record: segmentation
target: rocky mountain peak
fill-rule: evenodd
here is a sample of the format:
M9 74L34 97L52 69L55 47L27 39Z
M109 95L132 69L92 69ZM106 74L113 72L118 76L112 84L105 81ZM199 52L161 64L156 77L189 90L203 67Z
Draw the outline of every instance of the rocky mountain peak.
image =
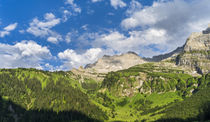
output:
M210 32L210 24L208 24L208 28L202 32L204 33L202 34L209 34Z
M197 33L192 33L189 38L188 38L184 47L184 51L188 51L187 52L195 50L199 51L200 50L209 50L210 38L210 32L209 34L205 33L205 34L201 32Z
M209 27L205 30L202 32L200 32L192 33L188 39L187 40L184 46L184 50L177 56L177 60L176 61L177 65L186 66L191 67L191 69L196 71L201 74L204 74L210 72L210 24Z
M95 63L86 65L85 68L86 70L93 71L100 73L108 73L106 72L121 70L126 69L135 65L145 63L146 61L140 57L137 53L133 52L126 52L128 53L123 53L125 54L111 56L105 55L100 59L96 62Z
M203 31L203 34L209 34L210 32L210 24L209 24L207 29Z
M210 24L209 24L207 29L202 32L196 32L192 33L188 39L187 40L184 46L184 51L188 52L191 51L206 51L210 50Z
M176 65L185 67L191 69L194 73L194 71L200 74L202 74L209 73L210 71L210 24L209 24L207 29L201 32L194 32L190 35L185 44L181 47L179 47L175 50L169 53L161 55L155 56L152 57L154 58L145 58L145 60L150 61L156 62L163 61L169 61L176 62Z
M130 54L134 55L139 56L138 54L132 51L129 51L125 54Z

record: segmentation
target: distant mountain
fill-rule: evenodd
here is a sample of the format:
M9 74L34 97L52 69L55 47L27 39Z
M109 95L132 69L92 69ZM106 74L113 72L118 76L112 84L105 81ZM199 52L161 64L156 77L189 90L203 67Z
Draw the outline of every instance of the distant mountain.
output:
M129 52L124 54L119 55L109 56L105 55L100 59L96 62L95 63L86 65L85 68L86 70L93 71L99 73L107 73L111 71L114 71L126 69L130 67L134 66L138 64L146 63L148 61L146 61L137 54L133 52Z
M174 58L175 57L180 53L183 51L184 47L184 46L180 47L179 47L173 51L168 53L155 56L154 56L151 58L143 58L146 60L152 62L159 62L166 59L170 58Z

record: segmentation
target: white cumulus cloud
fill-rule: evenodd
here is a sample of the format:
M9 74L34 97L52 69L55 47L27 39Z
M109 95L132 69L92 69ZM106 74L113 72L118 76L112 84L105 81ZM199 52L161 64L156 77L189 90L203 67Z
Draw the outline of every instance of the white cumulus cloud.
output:
M47 41L53 43L57 43L58 41L59 40L55 37L48 37Z
M92 46L95 47L99 47L104 48L107 50L112 50L113 52L120 53L125 53L129 51L133 51L138 53L150 56L156 54L158 54L158 52L155 52L151 53L152 48L148 48L148 46L153 45L163 45L168 42L167 41L169 38L165 30L163 29L148 29L144 31L130 31L128 34L128 35L123 34L117 31L111 31L107 34L104 34L98 35L92 43Z
M118 7L121 8L126 7L128 5L124 2L122 1L124 0L110 0L110 2L111 6L113 6L116 10Z
M52 28L60 23L60 18L56 18L54 14L50 13L46 13L44 16L44 20L42 21L41 21L36 18L34 18L32 22L31 22L29 27L26 31L29 33L33 34L33 35L38 37L45 38L47 37L48 39L46 40L53 43L57 43L57 42L62 40L62 36L56 32L50 29L52 29Z
M114 6L114 9L122 8L127 6L127 4L122 0L110 0L110 4L113 8ZM94 3L104 1L102 0L91 0L93 4Z
M130 3L128 10L127 9L126 14L130 15L131 14L142 9L143 5L142 7L141 3L135 0L132 0Z
M5 27L4 27L2 31L0 31L0 37L2 37L2 38L6 36L7 35L9 35L11 31L15 30L18 24L19 23L14 23L9 25Z
M71 41L72 32L71 34L71 32L68 32L65 37L65 41L68 43L72 42Z
M30 68L35 68L42 69L42 68L41 64L44 62L41 62L45 59L49 59L51 58L51 54L49 49L40 45L33 41L22 41L20 42L19 42L14 45L4 44L0 43L0 63L0 68L15 68L19 67Z
M171 0L169 1L158 1L154 2L152 6L140 7L140 6L135 9L129 9L128 12L128 17L122 20L121 24L122 28L126 29L129 33L136 32L140 33L145 35L138 36L139 43L143 40L147 41L148 44L150 44L149 47L153 46L155 48L154 52L168 52L174 50L175 48L184 44L188 36L193 32L199 32L207 28L208 23L210 23L210 17L208 13L210 10L210 0L193 0L189 1L179 0ZM141 44L141 45L148 49L147 45ZM135 8L134 6L129 8ZM130 10L133 12L129 12Z
M85 50L87 51L81 54L78 54L78 53L71 49L68 49L63 52L60 52L58 55L59 58L64 61L64 63L61 67L61 69L68 70L72 68L78 68L80 66L85 66L87 64L94 62L101 56L102 56L102 49L98 48L92 48L87 50Z
M74 0L67 0L66 3L67 4L71 5L71 6L74 11L74 12L81 13L81 11L82 11L80 7L78 7L78 5L74 3Z

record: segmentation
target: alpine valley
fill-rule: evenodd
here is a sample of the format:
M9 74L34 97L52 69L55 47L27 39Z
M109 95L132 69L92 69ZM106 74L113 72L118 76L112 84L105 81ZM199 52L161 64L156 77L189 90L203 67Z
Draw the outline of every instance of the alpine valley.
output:
M22 68L14 69L0 69L0 122L61 122L84 121L146 121L164 121L171 122L175 121L179 122L184 121L210 121L210 26L202 32L192 33L183 46L178 48L171 53L155 56L152 58L142 58L132 51L121 55L109 56L105 55L95 63L86 65L86 67L64 72L65 71L58 71L52 72L33 69L26 69Z

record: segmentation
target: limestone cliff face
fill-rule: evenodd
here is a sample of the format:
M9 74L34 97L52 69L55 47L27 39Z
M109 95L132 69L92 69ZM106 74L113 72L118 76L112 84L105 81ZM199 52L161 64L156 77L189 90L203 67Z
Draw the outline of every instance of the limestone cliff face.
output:
M201 74L205 74L210 72L210 27L208 27L205 31L197 33L192 33L190 37L187 40L184 46L184 48L182 52L177 56L176 60L176 64L181 66L190 67L191 69L196 71Z
M85 69L91 71L89 72L106 73L113 71L121 70L126 69L135 65L144 63L147 62L135 53L131 52L129 52L121 55L110 56L106 56L106 55L93 64L88 64L85 68Z

